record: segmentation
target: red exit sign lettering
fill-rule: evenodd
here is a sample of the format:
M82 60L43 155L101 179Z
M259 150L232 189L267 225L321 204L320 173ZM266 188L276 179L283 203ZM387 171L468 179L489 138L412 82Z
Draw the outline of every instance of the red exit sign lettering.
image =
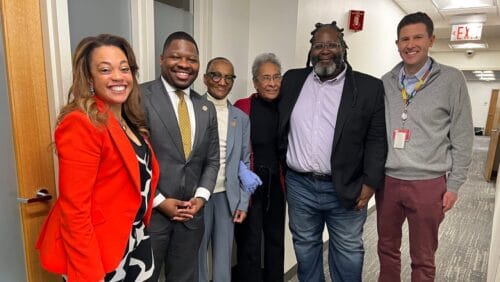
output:
M451 34L451 41L456 41L475 40L479 40L481 39L482 27L482 23L469 23L467 24L460 24L452 25Z

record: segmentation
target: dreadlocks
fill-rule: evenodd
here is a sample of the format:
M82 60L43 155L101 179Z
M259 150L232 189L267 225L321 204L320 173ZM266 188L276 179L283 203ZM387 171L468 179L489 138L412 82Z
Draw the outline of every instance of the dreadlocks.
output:
M337 33L338 38L339 42L341 45L344 52L343 54L344 60L347 65L349 65L348 61L347 60L347 51L348 47L344 39L344 32L343 34L344 29L338 26L336 22L337 21L332 21L332 22L328 24L318 23L315 24L315 29L311 31L311 36L310 43L312 43L315 35L318 30L325 28L330 28L334 29ZM310 51L309 51L307 60L306 67L310 65L311 61L310 55Z

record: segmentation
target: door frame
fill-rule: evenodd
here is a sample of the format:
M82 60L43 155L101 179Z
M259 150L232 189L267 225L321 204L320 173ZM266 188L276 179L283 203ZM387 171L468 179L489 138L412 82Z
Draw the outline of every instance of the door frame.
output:
M484 131L484 135L489 137L493 126L493 121L495 114L499 91L498 89L493 89L491 93L490 98L488 113Z
M498 165L500 158L500 147L498 146L500 133L500 99L496 99L496 103L492 107L490 104L490 109L493 109L493 115L491 123L491 129L489 130L490 136L490 142L489 146L486 160L485 164L484 177L487 182L491 181L492 176L493 172L498 170ZM493 90L493 92L498 92L498 90Z

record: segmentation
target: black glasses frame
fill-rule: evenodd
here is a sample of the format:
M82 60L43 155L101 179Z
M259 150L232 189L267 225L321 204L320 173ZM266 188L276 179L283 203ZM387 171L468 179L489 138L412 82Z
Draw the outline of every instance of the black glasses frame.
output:
M223 77L224 79L227 84L234 83L234 81L236 78L236 76L234 75L229 75L223 76L221 73L217 72L208 72L207 74L212 80L213 81L217 83L220 82Z

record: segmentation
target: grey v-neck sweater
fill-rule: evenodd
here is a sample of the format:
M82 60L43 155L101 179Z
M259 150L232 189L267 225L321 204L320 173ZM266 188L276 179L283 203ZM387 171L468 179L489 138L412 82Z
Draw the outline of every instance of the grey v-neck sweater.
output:
M392 134L394 130L403 128L401 116L403 108L399 78L399 73L403 65L402 61L389 72L382 77L385 90L385 103L388 144L388 155L386 163L386 174L395 178L407 180L422 180L447 175L447 189L456 193L466 180L468 169L471 163L473 138L473 126L470 99L463 74L458 70L452 67L439 64L435 60L429 77L412 101L408 108L408 117L404 127L410 130L410 138L405 144L405 149L395 149L393 145L394 141Z

